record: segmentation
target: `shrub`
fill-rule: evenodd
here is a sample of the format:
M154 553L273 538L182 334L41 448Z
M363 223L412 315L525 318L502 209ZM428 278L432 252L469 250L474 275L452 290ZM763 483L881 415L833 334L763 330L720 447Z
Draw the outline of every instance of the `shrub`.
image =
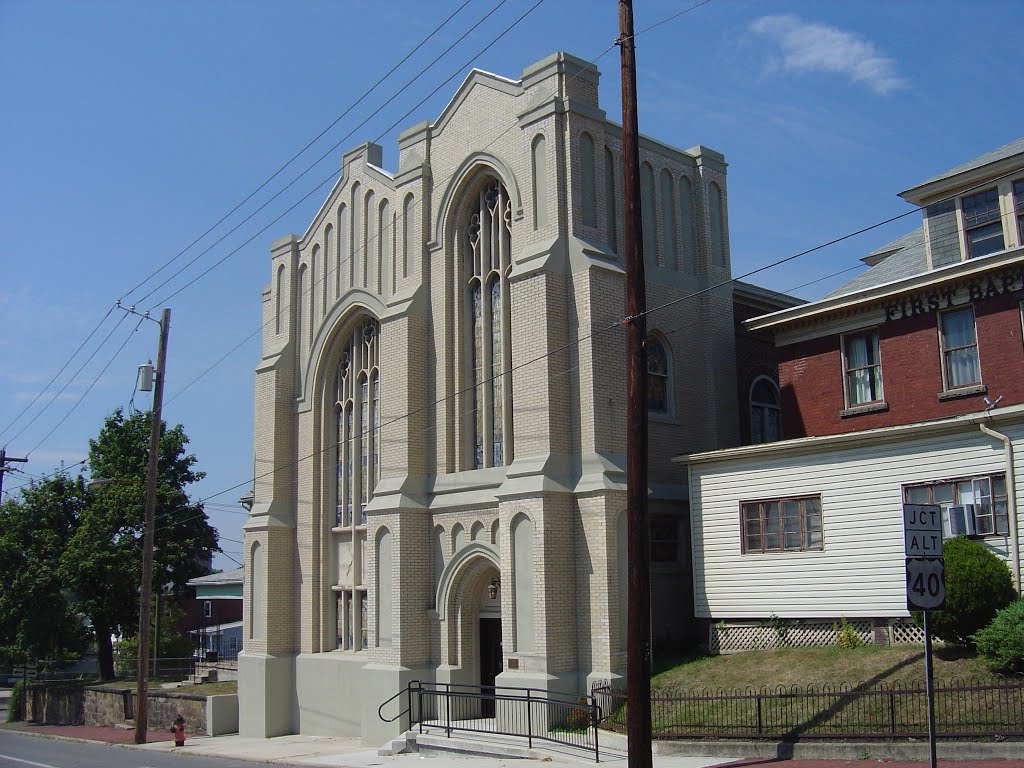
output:
M973 635L971 639L989 667L998 672L1024 673L1024 599L1019 599L998 612L990 624Z
M944 556L946 600L944 609L930 612L929 621L931 632L947 642L965 645L971 645L971 636L989 624L999 610L1010 604L1016 597L1011 573L1007 565L981 543L959 535L944 542Z
M17 722L25 719L26 682L23 680L18 680L12 688L8 703L7 716L7 722Z
M841 617L841 622L837 624L833 624L833 629L836 635L836 642L839 647L849 649L855 648L859 647L862 643L861 637L855 628L847 621L845 617Z

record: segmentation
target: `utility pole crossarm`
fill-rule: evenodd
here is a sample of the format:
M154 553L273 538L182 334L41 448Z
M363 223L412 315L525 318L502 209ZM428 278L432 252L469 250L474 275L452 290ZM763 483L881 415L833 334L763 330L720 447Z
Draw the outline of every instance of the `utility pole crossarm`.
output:
M0 448L0 500L2 500L4 474L15 469L12 467L8 467L7 464L15 462L20 463L26 463L28 460L27 456L23 458L7 456L5 448Z

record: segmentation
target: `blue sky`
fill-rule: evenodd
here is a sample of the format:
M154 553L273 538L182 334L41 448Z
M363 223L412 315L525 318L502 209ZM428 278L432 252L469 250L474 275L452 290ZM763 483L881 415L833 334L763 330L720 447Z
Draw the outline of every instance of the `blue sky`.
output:
M602 106L612 120L619 120L618 48L607 50L618 33L615 0L546 0L481 56L476 54L537 0L509 0L377 116L370 114L499 1L473 0L398 71L225 224L216 223L345 110L464 0L364 2L67 2L0 0L0 329L0 445L31 461L22 468L38 476L83 458L106 413L131 401L136 365L155 355L157 326L111 315L50 389L43 389L118 299L158 313L165 298L219 260L224 262L165 303L173 309L165 418L183 423L207 477L193 494L212 498L208 509L227 553L238 559L243 517L236 502L252 472L252 372L259 355L259 328L262 286L269 280L269 243L286 233L302 233L325 197L345 150L369 139L383 144L385 166L395 169L397 131L438 114L472 65L510 77L556 49L599 60ZM896 193L1024 133L1024 110L1009 36L1024 26L1024 5L1014 0L873 2L714 0L637 36L640 130L679 148L702 144L723 152L729 163L729 210L735 275L910 210ZM918 225L919 214L759 275L751 281L813 300L854 276L859 257ZM694 6L696 0L635 0L637 31ZM327 157L274 201L271 196L324 153ZM134 293L129 290L185 249L172 267ZM161 288L158 283L194 257L196 263ZM455 78L421 106L417 102L451 76ZM4 488L11 491L27 477L10 475ZM195 247L185 248L212 226L214 231ZM138 393L134 402L148 408L149 395ZM266 201L247 223L230 230Z

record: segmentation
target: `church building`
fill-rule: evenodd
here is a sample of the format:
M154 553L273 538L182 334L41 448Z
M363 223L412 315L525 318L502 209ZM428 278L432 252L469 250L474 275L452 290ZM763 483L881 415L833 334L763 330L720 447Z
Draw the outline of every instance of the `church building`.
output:
M625 673L625 358L621 130L599 107L596 67L558 52L525 69L517 80L473 70L435 121L412 126L398 137L398 169L385 170L380 145L365 144L345 153L339 179L303 235L282 238L272 245L269 282L263 292L264 341L255 379L255 500L245 527L244 650L239 657L240 728L242 735L352 734L379 745L402 725L382 723L377 708L413 680L524 687L571 694ZM677 453L707 451L776 435L779 395L771 353L758 363L757 340L745 337L740 362L735 319L795 305L795 299L730 281L726 164L723 155L699 145L685 151L643 136L640 149L649 333L650 490L653 626L655 644L682 644L692 633L687 471L670 460ZM754 386L760 399L756 409L741 400Z

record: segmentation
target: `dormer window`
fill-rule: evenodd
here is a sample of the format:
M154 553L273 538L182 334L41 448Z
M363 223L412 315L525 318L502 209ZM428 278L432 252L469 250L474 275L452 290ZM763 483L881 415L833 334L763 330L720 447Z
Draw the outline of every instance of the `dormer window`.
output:
M998 189L994 187L973 195L962 198L961 204L964 218L964 227L967 241L969 258L976 258L1005 249L1002 223L1000 217Z

